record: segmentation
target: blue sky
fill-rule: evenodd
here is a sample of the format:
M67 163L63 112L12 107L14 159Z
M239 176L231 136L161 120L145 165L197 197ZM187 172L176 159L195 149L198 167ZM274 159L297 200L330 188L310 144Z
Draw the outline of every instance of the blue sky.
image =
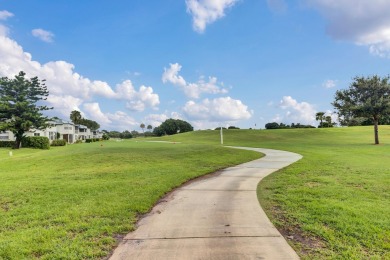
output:
M355 76L388 75L390 70L390 0L199 0L105 1L101 0L87 1L60 0L54 1L0 0L0 76L12 77L21 70L25 71L28 75L46 79L50 95L47 103L55 108L49 114L67 120L71 110L79 110L86 118L98 121L102 129L115 130L138 130L141 123L156 125L169 118L178 118L188 121L197 129L202 129L233 125L243 128L263 128L267 122L299 123L317 125L314 114L319 111L333 112L331 104L336 89L347 88Z

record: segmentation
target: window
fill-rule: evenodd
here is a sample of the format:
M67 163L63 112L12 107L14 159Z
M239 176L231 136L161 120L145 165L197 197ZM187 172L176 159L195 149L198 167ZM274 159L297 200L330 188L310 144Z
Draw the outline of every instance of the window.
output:
M40 133L34 133L34 136L40 136Z

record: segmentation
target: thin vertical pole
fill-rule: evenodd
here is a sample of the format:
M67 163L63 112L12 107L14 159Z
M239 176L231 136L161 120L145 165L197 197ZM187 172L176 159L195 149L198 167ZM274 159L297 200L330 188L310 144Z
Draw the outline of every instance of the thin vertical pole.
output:
M221 125L220 131L221 145L223 145L223 132L222 127Z

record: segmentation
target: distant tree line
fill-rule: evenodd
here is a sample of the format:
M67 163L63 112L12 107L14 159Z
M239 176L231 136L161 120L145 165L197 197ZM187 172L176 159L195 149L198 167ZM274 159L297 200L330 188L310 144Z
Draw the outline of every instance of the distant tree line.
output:
M293 123L290 125L282 123L278 124L280 123L275 122L271 122L266 124L265 123L265 128L268 129L284 129L301 128L315 128L314 126L310 125L305 125L298 123Z
M228 128L224 127L223 126L222 129L241 129L239 127L233 126L229 126ZM220 130L222 128L221 127L218 127L213 130Z

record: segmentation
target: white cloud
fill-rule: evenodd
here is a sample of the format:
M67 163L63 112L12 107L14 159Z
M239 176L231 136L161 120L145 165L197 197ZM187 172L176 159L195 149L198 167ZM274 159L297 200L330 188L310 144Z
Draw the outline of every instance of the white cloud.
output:
M126 80L116 86L115 90L107 83L103 81L89 79L82 76L75 71L74 65L65 61L53 61L42 64L32 59L32 55L24 51L22 47L15 41L7 36L4 32L9 29L4 26L0 25L0 77L4 76L12 78L21 71L25 71L28 77L38 76L41 79L46 79L46 85L50 94L47 100L48 105L55 108L47 113L53 116L57 116L68 120L71 110L78 110L85 114L87 118L94 120L101 124L102 128L122 130L129 130L138 124L134 118L121 111L117 111L113 113L109 113L101 111L99 103L93 101L97 97L101 97L112 100L123 101L125 106L134 111L142 111L147 108L155 109L159 104L159 96L155 93L151 87L141 86L137 91L133 86L130 80Z
M336 87L337 83L337 80L325 80L327 81L323 82L322 86L325 88L332 88Z
M240 100L236 100L229 97L221 97L223 98L209 99L205 99L201 102L197 103L193 101L189 101L184 105L183 111L186 116L189 120L197 121L202 120L212 122L235 122L241 120L248 119L252 116L253 112L249 111L247 106L243 104Z
M239 0L186 0L187 12L191 14L193 19L193 26L194 30L200 33L203 33L207 25L212 23L226 15L225 14L225 10L235 5Z
M84 109L84 111L88 114L88 118L92 118L91 119L96 121L100 123L98 124L102 124L106 125L112 123L112 122L108 117L107 115L106 115L102 112L98 103L94 102L95 103L86 103L83 105Z
M52 32L44 30L39 28L40 29L34 29L32 30L32 34L33 36L38 38L43 41L46 42L50 43L53 42L54 34Z
M179 73L182 67L179 63L173 63L175 64L170 64L170 68L164 68L164 72L162 78L163 83L171 83L181 88L187 97L196 99L200 97L203 93L212 94L224 94L228 92L228 91L220 86L219 85L218 81L216 77L209 77L207 82L202 75L198 81L199 82L193 83L188 83L183 77L179 75Z
M153 93L153 89L151 87L141 86L137 92L132 84L131 80L126 80L120 84L118 84L116 88L116 92L115 96L119 99L129 100L127 101L126 106L129 110L134 111L144 111L146 107L150 107L154 108L159 105L160 101L159 102L159 97L157 94Z
M8 11L4 10L3 10L1 11L0 12L0 20L7 20L9 18L14 16L14 14Z
M170 68L164 68L164 74L163 72L162 79L163 83L165 83L169 82L175 85L177 85L183 87L187 85L187 84L183 77L179 75L178 75L182 67L180 64L176 63L172 64L170 64Z
M277 122L290 123L313 124L315 123L315 115L316 111L313 105L306 102L299 102L290 96L284 96L279 103L279 107L286 111L284 116L276 115L273 121Z
M328 21L327 31L330 36L338 40L342 40L351 41L358 45L368 46L371 53L383 57L390 57L390 18L389 14L390 6L390 1L386 0L342 0L305 0L310 6L319 10Z
M5 36L7 36L9 32L9 28L1 24L0 25L0 37Z
M89 119L97 121L101 125L100 129L114 129L119 131L130 130L135 129L140 124L134 118L130 116L126 113L122 111L117 111L113 113L104 113L102 112L98 103L94 102L95 103L84 103L83 107Z

